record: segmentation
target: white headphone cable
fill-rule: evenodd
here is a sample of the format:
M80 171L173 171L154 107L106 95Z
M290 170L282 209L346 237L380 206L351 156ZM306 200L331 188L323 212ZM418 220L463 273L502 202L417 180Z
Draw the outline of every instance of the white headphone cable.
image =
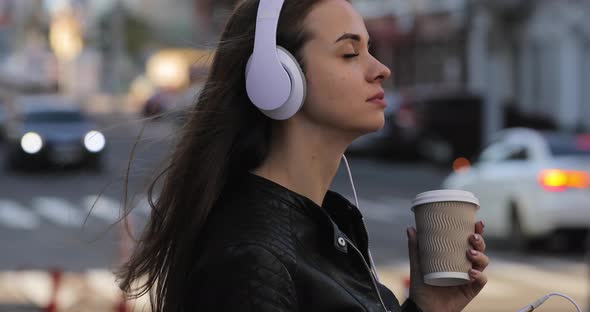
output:
M350 181L352 188L355 201L357 207L360 207L359 204L358 200L357 195L352 177L351 171L346 157L345 155L342 155L343 160L344 159Z
M564 294L556 292L552 292L540 298L534 302L532 304L528 305L517 312L530 312L534 310L545 302L549 297L554 296L559 296L564 298L568 300L573 304L574 304L578 312L582 312L582 311L578 304L570 297Z
M345 155L343 153L342 157L344 160L347 170L349 178L352 188L355 201L356 205L356 207L360 209L360 208L357 195L352 176L349 164ZM377 273L375 264L374 263L370 249L368 249L368 254L370 263L373 273L374 276L377 282L380 283L380 280ZM364 217L363 219L363 224L364 222Z

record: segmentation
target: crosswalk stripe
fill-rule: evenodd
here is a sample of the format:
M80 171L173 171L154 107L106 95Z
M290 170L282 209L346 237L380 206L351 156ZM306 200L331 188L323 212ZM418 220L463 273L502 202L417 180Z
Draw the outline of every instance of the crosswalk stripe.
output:
M90 195L82 197L80 207L62 198L44 196L31 199L32 210L16 201L0 199L0 226L11 229L28 230L33 230L39 227L43 219L60 226L69 227L75 227L82 226L88 216L104 221L108 223L113 223L119 220L122 209L122 203L107 196ZM134 206L132 213L143 217L149 216L151 212L146 196L143 196L131 204Z
M93 217L100 219L109 223L113 223L119 220L121 213L122 203L104 195L89 195L82 198L82 210L62 198L44 197L32 198L33 212L13 200L0 200L0 224L6 227L31 230L37 228L40 223L39 215L61 226L72 227L81 226L89 213ZM361 210L366 219L388 223L399 217L406 217L410 214L404 210L406 205L409 201L403 199L389 198L381 198L377 200L371 200L360 198L360 204ZM147 201L145 194L133 203L133 213L138 215L147 216L151 215L151 208Z
M6 200L0 200L0 223L4 226L9 228L30 230L38 227L40 223L39 218L33 213L20 204L14 201Z
M102 195L99 198L98 195L90 195L84 197L82 201L83 203L84 211L87 213L91 213L91 216L101 219L107 222L112 223L116 222L120 217L120 209L122 209L122 205L117 201L110 198L106 196Z
M37 197L32 200L32 204L35 211L40 215L59 225L67 227L77 227L82 226L85 216L75 207L69 202L63 199L48 197Z

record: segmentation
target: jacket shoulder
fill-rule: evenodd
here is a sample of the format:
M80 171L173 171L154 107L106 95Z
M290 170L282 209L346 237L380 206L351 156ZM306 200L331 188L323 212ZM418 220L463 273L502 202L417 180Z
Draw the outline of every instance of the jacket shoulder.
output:
M265 247L254 243L248 244L238 243L225 246L219 250L218 254L205 264L197 281L196 294L199 309L205 311L297 311L297 298L294 283L289 271L279 257Z
M221 246L236 246L243 244L264 247L289 265L294 264L296 259L295 250L296 245L293 236L292 208L289 204L261 191L256 191L248 193L238 193L228 194L214 209L212 216L208 221L207 228L208 243L213 243L212 249Z

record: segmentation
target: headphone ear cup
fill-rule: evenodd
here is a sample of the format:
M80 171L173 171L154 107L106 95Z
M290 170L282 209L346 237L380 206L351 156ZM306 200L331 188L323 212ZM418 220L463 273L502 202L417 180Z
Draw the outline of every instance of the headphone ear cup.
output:
M305 101L307 88L305 76L298 62L294 56L285 49L283 47L277 46L277 52L282 65L289 75L291 82L291 89L290 94L286 102L275 110L266 110L260 109L260 111L270 118L277 120L285 120L290 118L297 113ZM272 88L272 77L269 77L269 87Z

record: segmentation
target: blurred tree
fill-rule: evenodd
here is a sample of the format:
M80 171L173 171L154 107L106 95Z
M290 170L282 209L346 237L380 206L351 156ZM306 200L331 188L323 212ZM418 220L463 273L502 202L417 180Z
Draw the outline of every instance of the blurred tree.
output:
M119 2L119 3L103 14L98 20L99 38L97 45L102 54L105 61L103 67L103 85L106 91L111 92L121 92L127 89L127 85L139 71L143 68L144 56L144 51L151 40L152 27L141 18L132 13L126 6Z
M215 11L221 9L231 9L242 0L194 0L194 6L196 19L200 22L200 26L204 33L215 33L220 32L225 24L225 20L215 20Z
M130 56L135 59L141 58L143 51L151 41L151 30L150 25L141 18L131 14L128 10L123 7L123 12L119 12L123 17L123 50ZM114 43L112 39L112 34L121 30L113 29L112 17L111 17L114 12L111 11L101 17L99 24L100 32L100 38L99 43L100 49L106 52L111 52L114 47Z
M140 56L146 47L149 42L151 41L150 28L149 26L144 20L132 15L127 15L124 21L125 25L125 43L127 50L131 55L136 56Z

